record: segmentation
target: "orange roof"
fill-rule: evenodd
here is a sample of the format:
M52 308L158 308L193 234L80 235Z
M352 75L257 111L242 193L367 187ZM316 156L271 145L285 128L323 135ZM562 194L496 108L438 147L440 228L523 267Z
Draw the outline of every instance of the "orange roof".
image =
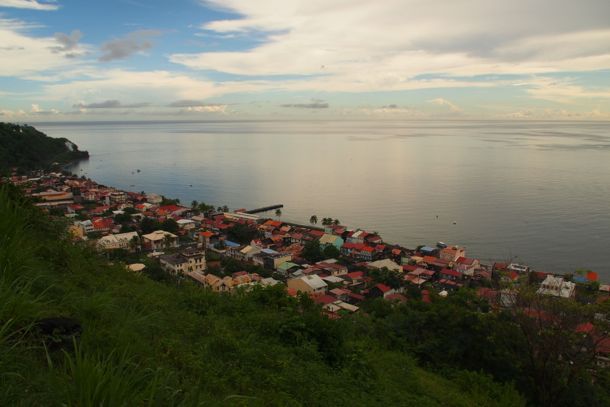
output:
M587 280L590 281L597 281L598 279L598 274L596 272L590 271L589 271L586 276Z

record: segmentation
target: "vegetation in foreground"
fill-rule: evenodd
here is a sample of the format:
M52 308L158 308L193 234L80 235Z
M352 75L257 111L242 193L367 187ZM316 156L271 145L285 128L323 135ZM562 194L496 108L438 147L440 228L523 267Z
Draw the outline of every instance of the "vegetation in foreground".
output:
M521 406L529 404L564 405L605 405L608 401L607 372L596 373L596 381L590 380L590 364L556 360L560 347L545 348L544 340L566 339L560 344L571 347L572 335L561 336L549 326L538 342L525 343L522 327L503 314L485 313L485 304L467 292L428 304L416 301L397 307L379 300L366 305L367 314L330 321L308 298L287 298L282 288L257 289L231 295L218 295L186 282L156 282L142 275L129 274L122 265L111 265L84 246L71 244L63 235L64 226L25 202L12 187L0 187L0 292L0 405L67 405L71 406L170 405L314 406L318 405ZM45 325L59 321L55 329L47 330ZM547 363L539 365L541 350Z

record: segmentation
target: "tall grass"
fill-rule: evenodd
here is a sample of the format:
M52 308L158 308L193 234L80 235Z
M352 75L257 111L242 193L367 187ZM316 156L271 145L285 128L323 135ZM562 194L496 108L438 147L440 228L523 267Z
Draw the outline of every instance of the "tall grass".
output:
M48 358L50 369L59 369L64 379L62 391L66 405L84 407L154 405L160 381L160 372L138 366L133 357L126 352L113 351L106 355L93 352L86 352L75 340L73 352L63 351L63 360L60 367L56 367L50 356Z

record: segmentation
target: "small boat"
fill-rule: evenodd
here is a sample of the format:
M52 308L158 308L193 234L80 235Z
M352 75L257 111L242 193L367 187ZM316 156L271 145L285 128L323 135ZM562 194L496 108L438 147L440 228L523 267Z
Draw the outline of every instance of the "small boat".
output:
M458 223L455 221L453 221L453 225L456 225Z

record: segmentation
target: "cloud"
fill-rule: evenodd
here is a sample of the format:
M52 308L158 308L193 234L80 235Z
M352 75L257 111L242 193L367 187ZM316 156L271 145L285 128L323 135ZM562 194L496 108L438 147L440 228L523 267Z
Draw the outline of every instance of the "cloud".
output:
M16 8L37 10L46 11L50 11L57 10L59 7L55 1L48 1L26 0L0 0L0 7L7 7Z
M62 34L58 44L58 37L35 37L30 35L29 30L39 27L20 20L10 19L4 19L0 17L0 44L8 44L0 47L0 76L10 76L23 78L41 72L66 68L73 69L79 65L80 61L68 61L65 57L82 55L90 50L88 46L74 44L79 34L77 30L68 35Z
M527 93L534 98L563 104L576 103L584 99L599 100L603 101L607 103L610 101L610 88L603 88L589 89L577 84L572 79L557 79L546 77L536 77L520 85L527 87Z
M153 30L139 30L128 34L124 37L116 38L105 43L101 47L102 54L99 58L99 61L104 62L126 58L136 53L145 51L153 47L151 39L161 34L159 31Z
M54 38L60 45L51 49L55 52L69 52L74 50L78 48L78 43L82 37L82 34L80 30L74 30L69 34L59 32L54 34ZM74 54L66 54L69 56Z
M287 84L293 89L358 92L385 90L402 90L427 87L460 87L465 80L451 80L458 77L495 74L538 74L548 72L597 70L610 68L610 3L606 0L584 0L578 3L571 0L516 0L491 4L488 0L447 0L430 3L417 0L387 0L375 3L368 0L287 0L279 3L274 0L209 0L204 2L236 14L235 18L204 23L203 31L219 34L245 34L256 39L263 39L261 44L245 50L170 54L170 61L196 70L212 70L245 76L302 75L301 84L294 82ZM445 77L440 81L420 81L417 77L431 74Z
M31 104L31 108L30 113L34 115L53 115L61 113L56 109L52 109L46 110L41 108L39 104Z
M194 106L189 106L186 110L187 112L208 113L220 113L225 114L228 106L225 104L208 104L204 105Z
M150 105L149 103L143 103L123 104L117 100L105 100L107 101L91 103L87 104L82 102L73 105L73 108L80 109L103 109L126 108L137 108L146 107Z
M329 104L326 102L322 100L316 99L311 99L313 100L309 103L304 103L284 104L280 105L281 107L288 108L311 109L325 109L329 108Z
M453 103L446 99L442 98L436 98L431 100L428 102L438 106L442 106L446 107L452 112L462 112L462 109Z

